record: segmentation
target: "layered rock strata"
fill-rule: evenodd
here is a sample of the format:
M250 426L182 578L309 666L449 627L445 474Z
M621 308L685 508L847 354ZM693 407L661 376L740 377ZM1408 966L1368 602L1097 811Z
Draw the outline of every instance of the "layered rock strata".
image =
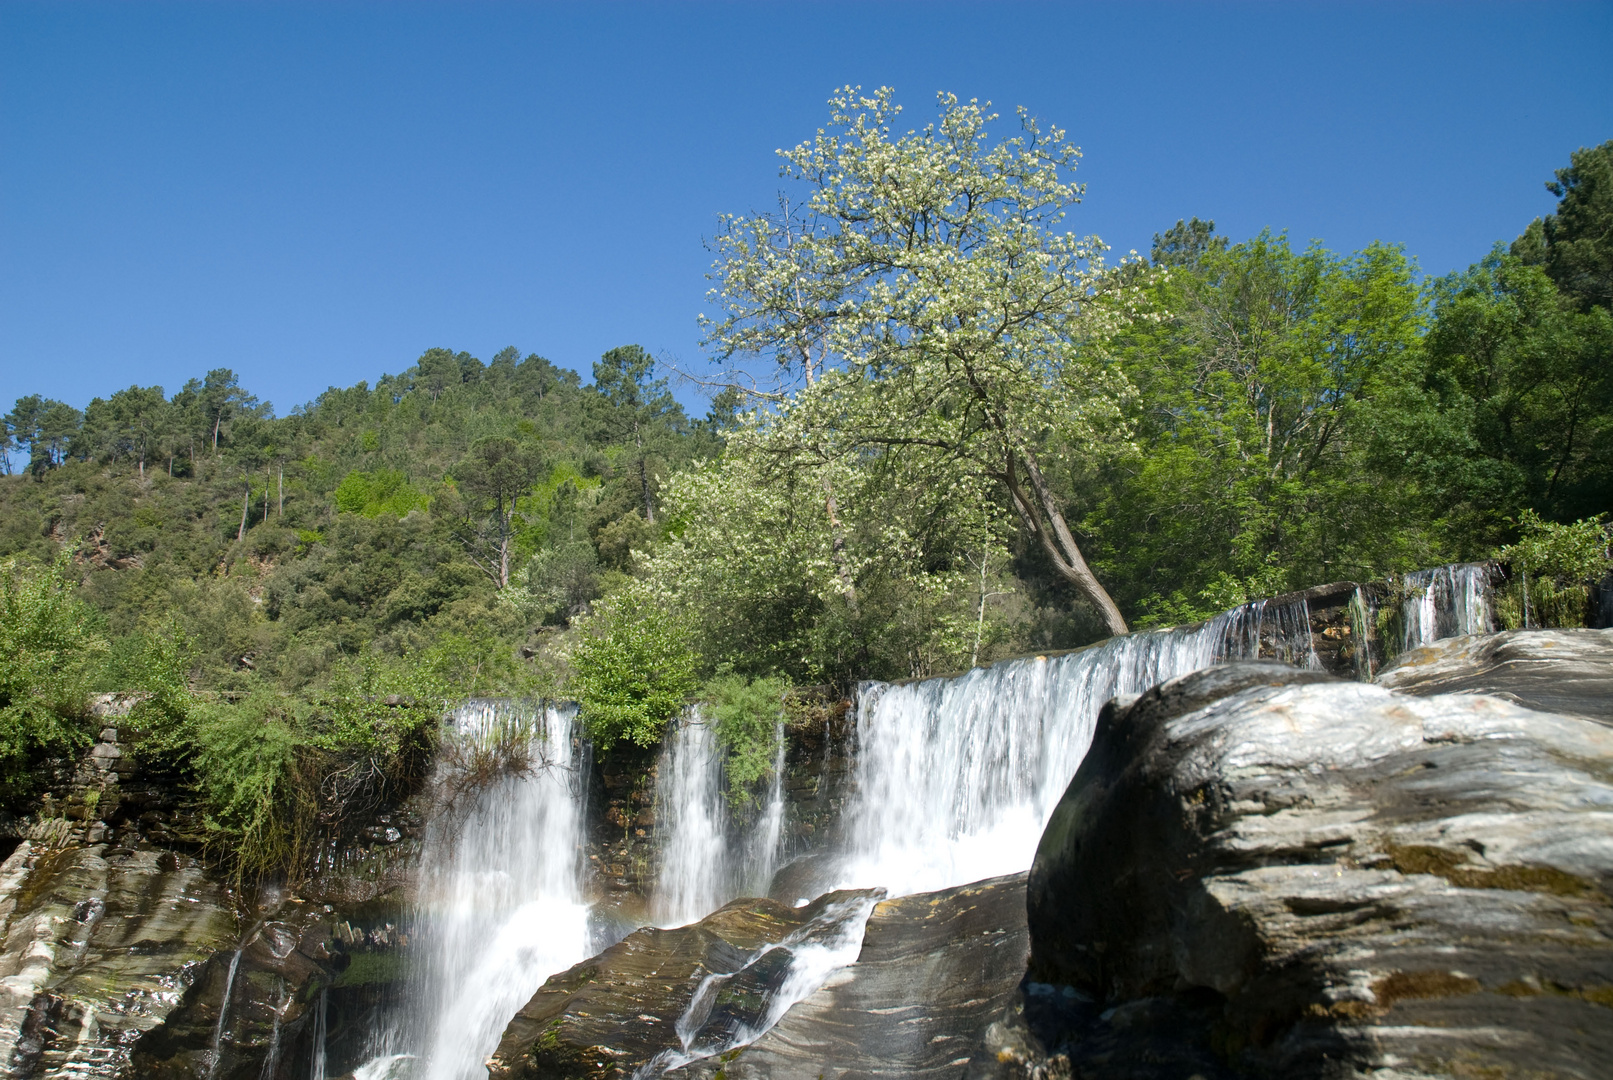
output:
M1599 1077L1613 1057L1613 733L1588 719L1532 711L1489 696L1410 696L1266 664L1236 664L1190 675L1105 711L1093 745L1044 833L1028 885L1033 1025L1060 1070L1112 1080L1169 1075L1323 1076L1460 1076Z

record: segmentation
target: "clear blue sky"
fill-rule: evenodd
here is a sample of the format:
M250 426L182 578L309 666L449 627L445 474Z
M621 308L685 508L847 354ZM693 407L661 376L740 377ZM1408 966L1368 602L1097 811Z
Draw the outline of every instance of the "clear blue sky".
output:
M187 378L226 365L282 413L325 389L404 369L428 346L465 349L485 359L509 343L585 372L604 349L631 341L702 367L697 327L715 215L767 207L778 187L776 149L808 138L826 116L826 96L841 84L894 85L915 125L929 117L937 89L1030 109L1083 145L1088 196L1072 223L1124 252L1185 215L1211 218L1235 240L1268 226L1345 251L1378 239L1401 242L1430 274L1464 266L1555 204L1542 185L1576 147L1613 139L1613 6L1606 4L699 4L40 4L0 3L0 410L22 393L39 392L77 405L135 382L175 390Z

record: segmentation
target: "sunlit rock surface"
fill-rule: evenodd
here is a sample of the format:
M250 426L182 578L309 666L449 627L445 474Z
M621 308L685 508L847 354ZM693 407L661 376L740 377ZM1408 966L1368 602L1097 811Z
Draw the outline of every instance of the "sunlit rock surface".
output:
M1613 1046L1613 731L1591 720L1527 710L1505 700L1468 694L1419 697L1260 664L1239 664L1183 677L1101 717L1095 740L1044 834L1029 880L1028 914L1032 951L1027 1014L1058 1070L1091 1077L1218 1076L1387 1076L1606 1077Z
M1613 724L1613 629L1529 630L1451 638L1409 650L1375 680L1379 685L1412 694L1473 693L1491 694L1537 710L1579 715Z
M858 962L832 975L822 988L793 1007L773 1029L750 1045L721 1056L694 1062L667 1075L680 1078L837 1080L842 1077L936 1077L995 1076L1024 1056L1023 1034L1014 1022L1027 956L1024 897L1024 873L936 892L896 898L880 903L869 918Z

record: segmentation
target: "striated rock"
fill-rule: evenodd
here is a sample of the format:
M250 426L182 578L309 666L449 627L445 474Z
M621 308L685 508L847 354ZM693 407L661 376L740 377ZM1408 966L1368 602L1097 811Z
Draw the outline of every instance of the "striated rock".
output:
M1272 665L1236 664L1183 677L1101 716L1095 741L1044 833L1027 889L1033 987L1026 1014L1060 1071L1112 1080L1161 1076L1341 1077L1388 1069L1390 1076L1605 1077L1613 1050L1613 731L1591 720L1532 711L1489 696L1405 696L1371 685L1324 681Z
M0 1059L9 1077L108 1077L124 1074L133 1047L144 1033L158 1026L192 989L210 974L211 960L234 936L234 919L222 895L195 860L168 851L109 849L104 845L54 847L40 841L24 841L0 867L0 914L5 939L0 949Z
M1375 680L1379 685L1411 694L1474 693L1491 694L1537 710L1585 716L1613 725L1613 629L1524 630L1446 639L1405 652Z
M1034 1051L1015 1015L1028 952L1024 901L1024 873L941 891L882 901L869 919L857 963L831 975L823 988L795 1005L776 1026L751 1045L674 1069L667 1077L740 1080L836 1080L843 1077L938 1077L991 1076Z
M598 955L550 979L510 1022L488 1067L492 1080L626 1077L662 1052L681 1045L675 1027L706 975L737 971L758 948L780 941L835 903L866 892L833 892L802 908L791 908L770 899L738 899L697 923L675 929L643 928Z

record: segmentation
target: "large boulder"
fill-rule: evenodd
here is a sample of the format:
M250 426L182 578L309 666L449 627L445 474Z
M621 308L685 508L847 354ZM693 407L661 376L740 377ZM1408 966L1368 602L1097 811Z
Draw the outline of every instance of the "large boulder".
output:
M838 1080L843 1077L931 1078L997 1075L1002 1065L1032 1056L1022 1025L1015 1023L1027 954L1024 897L1024 873L945 890L882 901L869 918L857 962L830 976L822 987L788 1011L777 1025L749 1046L683 1066L667 1077L706 1080Z
M1030 877L1028 899L1032 978L1071 1007L1031 1015L1047 1048L1067 1055L1074 1074L1117 1078L1171 1075L1349 1076L1382 1068L1401 1076L1606 1076L1613 1040L1613 731L1591 720L1532 711L1495 698L1471 695L1406 696L1372 685L1327 681L1267 664L1238 664L1186 676L1102 715L1094 743L1045 831Z
M1378 685L1411 694L1480 693L1501 697L1533 709L1583 716L1613 724L1613 629L1524 630L1444 639L1403 653L1375 679Z

